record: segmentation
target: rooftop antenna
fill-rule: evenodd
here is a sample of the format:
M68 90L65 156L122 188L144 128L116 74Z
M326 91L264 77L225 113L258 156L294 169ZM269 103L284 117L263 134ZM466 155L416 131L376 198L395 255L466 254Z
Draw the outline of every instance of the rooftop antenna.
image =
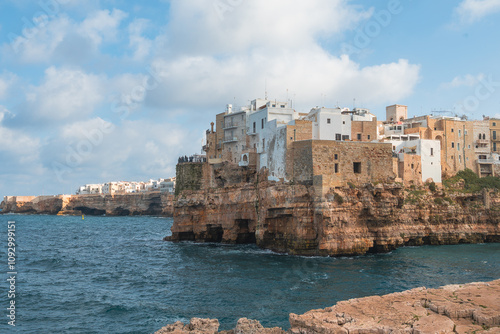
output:
M268 98L267 89L267 78L265 78L265 100L269 99Z
M355 107L356 98L353 98L353 109L354 111Z

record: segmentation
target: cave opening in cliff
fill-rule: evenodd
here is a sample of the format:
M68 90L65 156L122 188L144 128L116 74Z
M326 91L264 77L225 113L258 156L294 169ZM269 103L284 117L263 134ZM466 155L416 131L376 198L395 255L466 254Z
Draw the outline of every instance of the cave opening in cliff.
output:
M206 242L212 242L221 243L223 239L224 230L223 230L222 226L218 226L208 225L206 231L205 238L204 238Z
M238 244L255 244L256 242L255 231L249 227L251 220L247 219L237 219L235 224L238 228L238 232L236 242Z

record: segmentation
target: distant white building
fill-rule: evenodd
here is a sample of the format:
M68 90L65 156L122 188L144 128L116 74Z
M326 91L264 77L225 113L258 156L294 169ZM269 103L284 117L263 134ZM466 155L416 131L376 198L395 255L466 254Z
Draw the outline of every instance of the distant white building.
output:
M165 179L161 182L160 183L159 188L160 186L160 192L165 193L173 194L175 191L175 187L176 179L175 177L171 177L173 178Z
M80 195L97 194L103 193L102 192L102 185L100 184L86 184L86 185L79 187L79 188L76 193Z
M343 112L343 110L339 108L313 108L305 119L312 120L312 139L327 140L335 140L339 141L344 140L349 140L351 136L351 115Z
M411 135L391 136L387 141L393 145L393 152L398 158L401 165L402 162L402 170L398 173L401 175L407 175L412 171L416 173L420 173L419 180L424 183L431 178L434 183L442 183L441 172L441 144L439 140L434 140L420 139L416 134Z

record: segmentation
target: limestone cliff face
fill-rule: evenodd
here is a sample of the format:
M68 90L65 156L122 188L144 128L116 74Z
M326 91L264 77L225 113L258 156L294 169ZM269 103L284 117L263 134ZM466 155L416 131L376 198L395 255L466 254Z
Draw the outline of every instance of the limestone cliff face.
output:
M63 203L68 196L40 196L36 197L32 196L7 196L1 204L0 208L2 208L2 213L9 213L32 214L57 214L63 207Z
M447 194L439 191L434 193L427 190L405 190L399 184L394 184L338 189L323 196L316 196L314 186L266 182L248 183L204 190L183 192L174 203L174 223L171 235L166 240L177 241L188 240L204 242L245 243L255 243L261 247L280 252L305 255L358 255L370 252L385 252L404 245L476 243L481 242L500 242L500 200L498 194L486 192L479 194Z
M54 214L78 214L119 216L132 215L148 215L169 216L173 216L173 195L162 194L158 192L117 195L70 195L27 197L15 197L17 196L6 197L2 203L2 213Z

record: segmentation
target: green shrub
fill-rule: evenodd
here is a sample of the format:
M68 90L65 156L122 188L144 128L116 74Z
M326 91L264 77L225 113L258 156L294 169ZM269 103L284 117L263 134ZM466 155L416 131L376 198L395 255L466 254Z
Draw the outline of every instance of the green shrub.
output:
M430 182L428 186L429 188L432 192L436 192L437 188L436 190L436 186L435 182Z
M334 200L340 205L344 203L344 200L342 196L337 193L334 193Z
M451 188L462 179L464 183L464 191L469 192L478 192L485 188L494 189L500 189L500 178L491 176L481 178L475 173L471 169L466 169L459 172L454 176L448 179L443 182L446 188Z

